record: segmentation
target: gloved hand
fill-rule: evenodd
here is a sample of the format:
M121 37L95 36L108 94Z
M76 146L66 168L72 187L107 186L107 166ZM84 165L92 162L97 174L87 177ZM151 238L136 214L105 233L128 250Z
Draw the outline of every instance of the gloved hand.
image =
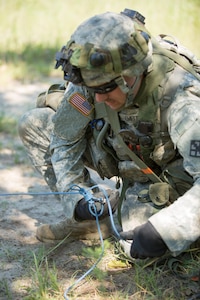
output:
M88 206L88 202L83 198L78 202L76 207L75 210L75 218L77 221L88 220L94 220L95 218L95 216L91 214ZM112 213L114 213L118 205L119 199L119 192L115 190L110 190L109 188L106 192L111 205ZM98 218L101 220L109 215L108 205L106 200L105 197L102 192L96 192L93 194L94 198L99 198L103 200L103 211L100 217ZM101 206L100 202L95 202L95 204L97 212L100 212L101 210Z
M132 240L132 243L130 247L130 256L134 258L145 259L145 258L160 257L166 252L167 248L166 244L165 244L160 235L149 221L148 222L142 225L137 227L133 230L131 230L127 232L121 232L120 234L122 238L123 239L128 240ZM123 248L123 241L121 244ZM125 249L126 254L127 253L127 249Z

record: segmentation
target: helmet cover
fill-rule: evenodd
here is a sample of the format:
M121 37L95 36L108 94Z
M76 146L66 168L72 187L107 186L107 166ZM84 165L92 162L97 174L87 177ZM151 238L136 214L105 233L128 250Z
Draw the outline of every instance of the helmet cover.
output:
M123 14L119 14L110 12L107 12L102 14L96 15L83 22L75 31L72 35L70 40L67 44L63 51L64 55L68 60L68 69L71 69L71 74L79 69L82 81L81 83L87 86L99 86L121 76L127 76L131 77L141 75L148 67L151 63L151 53L149 45L150 39L149 35L145 30L144 26L141 27L139 24L129 17ZM68 80L73 82L69 76Z

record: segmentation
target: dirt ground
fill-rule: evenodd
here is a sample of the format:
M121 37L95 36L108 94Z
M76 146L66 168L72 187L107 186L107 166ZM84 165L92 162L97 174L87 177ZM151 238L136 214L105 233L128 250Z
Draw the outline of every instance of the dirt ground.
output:
M0 133L0 238L0 299L4 300L9 299L21 300L28 295L27 289L32 286L30 272L31 265L34 266L33 259L33 253L38 253L44 246L47 251L53 246L43 244L38 241L35 236L36 229L40 224L57 222L63 218L62 207L59 201L52 195L48 196L40 195L23 195L23 193L28 193L49 192L48 188L43 180L32 168L27 157L22 144L18 136L10 134ZM11 86L7 86L6 88L0 87L0 97L1 115L18 120L23 113L31 108L35 106L35 100L37 95L48 87L49 83L42 83L23 85L15 81ZM61 246L52 257L56 262L56 267L59 271L58 278L64 289L70 285L75 273L79 272L80 276L92 266L92 264L85 265L85 261L81 262L79 259L80 250L86 245L82 242L78 241L66 246ZM87 281L81 291L82 295L80 299L86 299L83 295L95 294L95 283L91 284ZM105 187L110 184L110 181L103 182L98 180ZM109 289L116 289L114 282L112 287L107 283ZM93 299L101 299L97 297L92 296ZM119 286L121 286L121 279L119 279ZM95 178L96 174L92 173ZM128 272L125 276L127 278Z
M37 254L41 251L48 251L53 246L41 244L35 237L36 228L43 223L57 222L63 218L62 208L60 203L54 196L34 195L23 195L19 193L38 192L47 192L49 191L44 181L32 168L27 158L21 142L17 135L0 133L0 245L0 300L20 300L31 294L28 292L33 286L31 272L31 268L34 267L33 253ZM137 296L133 279L133 269L126 267L124 271L116 272L111 271L108 275L102 282L94 279L86 280L76 289L76 299L123 299L118 294L128 289L130 297L125 299L158 299L154 297L148 298ZM92 264L90 258L86 259L81 256L82 249L87 246L81 241L77 241L65 246L61 246L50 255L50 259L56 263L56 267L58 271L58 281L62 285L64 290L71 285L71 281L76 275L80 276L90 268ZM45 83L30 84L24 85L16 82L6 88L0 87L0 98L1 114L14 118L19 119L22 114L29 109L34 106L37 94L46 89L49 84ZM112 257L113 253L109 253L103 259L100 264L102 270L105 271L109 261ZM99 181L105 187L115 183L109 181L103 182ZM98 290L102 290L101 295L106 292L105 296L99 296ZM174 284L174 277L172 276L170 280ZM162 299L173 299L164 296ZM198 289L195 285L192 290ZM177 287L181 286L177 283Z

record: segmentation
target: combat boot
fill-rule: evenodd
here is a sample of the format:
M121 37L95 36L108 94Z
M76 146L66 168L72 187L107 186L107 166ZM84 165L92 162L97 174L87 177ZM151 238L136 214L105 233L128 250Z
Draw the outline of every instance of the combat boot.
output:
M76 215L76 208L75 211L75 217L71 219L66 219L58 223L50 224L45 224L38 227L36 232L36 236L40 241L45 242L53 243L58 242L66 238L66 242L70 242L76 240L99 240L99 235L98 231L95 217L91 215L89 217L89 212L85 208L85 201L80 205L81 209L79 211L80 215ZM112 235L112 230L107 202L105 202L103 211L101 216L99 219L100 226L103 239L107 238ZM117 191L108 190L107 192L112 212L113 214L116 209L119 201L119 192ZM93 193L96 198L102 197L102 193ZM80 218L82 215L89 219ZM98 211L98 201L96 207ZM89 218L92 217L92 219Z
M84 221L78 222L74 219L66 219L58 223L50 224L44 224L37 228L36 235L37 239L43 242L50 243L57 243L66 238L66 244L75 240L99 240L99 234L97 228L96 221L94 220ZM100 221L99 220L102 235L103 239L107 238L112 235L112 230L110 221L109 217L107 217Z

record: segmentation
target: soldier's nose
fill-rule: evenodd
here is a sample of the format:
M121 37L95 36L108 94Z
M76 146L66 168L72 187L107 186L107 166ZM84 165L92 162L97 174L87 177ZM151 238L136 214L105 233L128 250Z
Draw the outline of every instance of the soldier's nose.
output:
M100 94L96 93L95 96L96 101L99 102L105 102L108 97L107 94Z

